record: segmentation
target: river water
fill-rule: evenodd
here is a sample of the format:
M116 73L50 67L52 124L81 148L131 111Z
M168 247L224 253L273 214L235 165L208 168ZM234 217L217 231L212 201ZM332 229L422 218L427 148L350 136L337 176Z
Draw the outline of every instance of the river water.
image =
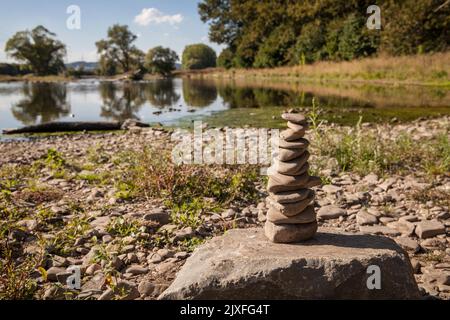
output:
M352 123L362 116L365 121L383 121L410 120L419 117L450 114L450 94L448 88L426 87L373 86L353 84L342 85L289 83L245 80L241 81L178 79L144 81L142 82L103 82L96 80L84 80L66 83L28 83L22 82L0 83L0 129L11 128L53 121L91 121L98 120L113 121L135 118L145 122L174 126L190 124L194 119L207 121L217 126L234 125L272 126L274 118L286 108L299 107L309 111L314 99L315 103L329 121Z

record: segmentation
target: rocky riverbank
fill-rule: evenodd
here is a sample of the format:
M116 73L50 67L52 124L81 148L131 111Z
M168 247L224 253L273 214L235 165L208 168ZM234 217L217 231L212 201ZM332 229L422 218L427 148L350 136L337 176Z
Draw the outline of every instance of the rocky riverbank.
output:
M71 299L156 299L169 285L194 248L208 239L234 228L262 227L265 221L267 192L265 178L258 174L258 168L247 166L234 167L220 166L173 166L168 159L172 146L169 130L151 128L135 128L124 133L66 135L19 141L0 142L2 157L0 161L0 245L1 253L0 298ZM421 120L405 124L374 125L362 124L357 127L341 127L322 124L312 116L312 125L306 136L311 142L311 171L322 178L323 186L314 188L317 195L315 207L321 227L337 228L347 232L360 232L384 235L393 239L407 251L413 263L416 278L424 297L450 299L450 232L449 117L430 120ZM69 266L81 266L81 290L70 290L66 284Z

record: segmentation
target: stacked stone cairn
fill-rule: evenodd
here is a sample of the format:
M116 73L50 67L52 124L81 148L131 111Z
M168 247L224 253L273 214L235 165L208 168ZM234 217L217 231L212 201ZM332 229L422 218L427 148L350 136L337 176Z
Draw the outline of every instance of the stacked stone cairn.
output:
M297 243L313 238L317 231L318 227L314 206L315 192L310 188L320 185L320 178L309 176L309 166L308 161L310 154L307 149L309 145L309 141L303 138L308 127L305 116L298 113L283 113L282 118L287 121L288 129L281 132L279 142L279 150L273 165L268 172L269 177L268 188L269 196L267 200L268 207L267 220L265 226L265 235L274 243Z

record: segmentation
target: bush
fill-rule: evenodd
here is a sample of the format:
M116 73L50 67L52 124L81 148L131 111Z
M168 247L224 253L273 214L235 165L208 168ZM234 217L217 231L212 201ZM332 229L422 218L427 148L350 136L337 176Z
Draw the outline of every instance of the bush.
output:
M178 55L174 51L169 48L163 48L162 46L158 46L148 51L145 60L145 68L151 73L157 73L166 76L170 75L172 71L176 69L176 63L179 59Z
M23 75L31 73L31 70L25 65L14 64L4 63L0 63L0 75L7 75L12 76Z
M216 67L216 62L217 58L216 54L214 50L208 46L204 44L192 44L194 45L189 45L184 49L182 57L182 65L184 69L191 70L206 69L204 68Z

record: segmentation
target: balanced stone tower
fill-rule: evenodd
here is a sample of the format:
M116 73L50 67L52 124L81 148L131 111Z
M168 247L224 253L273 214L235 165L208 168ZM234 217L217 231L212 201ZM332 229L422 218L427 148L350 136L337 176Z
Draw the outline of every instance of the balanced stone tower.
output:
M312 238L316 234L318 227L313 203L315 198L315 193L310 188L321 184L319 177L313 177L308 175L309 167L308 160L310 156L308 151L309 141L303 138L308 127L305 116L297 113L286 113L281 116L287 122L288 129L281 132L279 142L279 151L273 166L268 171L269 178L268 187L269 196L267 200L269 209L265 226L265 235L274 243L292 243L304 241Z

